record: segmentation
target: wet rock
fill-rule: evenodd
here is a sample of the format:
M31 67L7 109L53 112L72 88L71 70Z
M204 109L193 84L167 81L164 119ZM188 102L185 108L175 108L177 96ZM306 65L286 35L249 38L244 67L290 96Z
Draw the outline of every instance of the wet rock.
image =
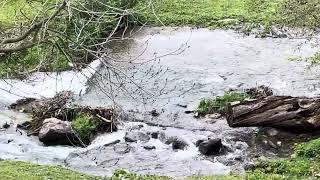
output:
M184 140L180 139L177 137L168 137L168 138L163 135L165 134L159 134L161 135L160 137L160 141L164 142L165 144L170 145L170 144L172 145L172 149L175 150L180 150L178 149L182 150L185 149L188 145Z
M177 106L183 108L187 108L187 105L181 104L177 104Z
M184 150L188 145L185 141L177 139L176 140L172 142L172 149L175 150Z
M30 121L27 121L17 124L17 128L25 130L29 130L31 127L31 122Z
M163 131L159 132L158 137L158 138L162 143L166 143L166 142L168 139L166 135Z
M151 150L156 149L156 148L157 147L153 146L145 145L147 146L142 147L147 150Z
M160 132L152 132L151 134L151 138L158 139L159 133Z
M106 147L107 146L109 146L117 144L121 142L120 140L115 140L115 141L102 145Z
M260 86L248 89L245 90L246 93L252 97L250 98L254 98L259 99L264 98L270 96L274 95L273 94L273 90L269 87L262 85Z
M150 114L154 117L156 117L160 115L159 111L158 113L157 110L153 109L155 110L150 111Z
M144 126L141 124L137 124L139 125L134 125L128 128L129 131L138 130L142 129Z
M275 149L277 149L278 148L276 144L271 141L268 141L269 146Z
M7 122L1 126L3 127L1 128L6 129L10 128L10 124L8 124Z
M266 132L268 136L275 136L279 134L279 131L278 130L274 128L271 128L266 131Z
M146 134L142 132L138 131L129 131L131 132L126 132L126 134L124 138L126 142L132 142L143 141L145 142L150 140L150 137Z
M255 164L251 162L244 164L244 170L249 171L249 170L253 170L255 168Z
M214 119L218 119L223 116L219 113L213 113L215 114L210 114L206 115L207 118Z
M198 147L200 147L198 146L206 140L197 140L195 144L197 148Z
M239 141L238 140L235 144L235 148L239 150L243 150L248 148L249 147L247 143Z
M133 151L133 147L132 147L127 144L122 144L118 143L120 144L115 144L113 148L114 152L118 153L119 154L124 154L129 153L132 149ZM111 147L113 146L108 146Z
M213 139L200 143L199 148L199 150L202 154L207 155L215 155L219 154L222 147L222 144L221 139Z
M71 137L73 137L72 129L71 127L71 123L67 121L63 121L55 118L48 118L50 119L45 119L41 128L38 136L40 141L47 145L62 144L69 144L73 142L70 142Z
M286 38L289 36L287 34L280 29L274 26L272 26L270 32L271 33L273 37L278 38Z
M192 110L187 110L186 109L185 114L190 114L195 112Z

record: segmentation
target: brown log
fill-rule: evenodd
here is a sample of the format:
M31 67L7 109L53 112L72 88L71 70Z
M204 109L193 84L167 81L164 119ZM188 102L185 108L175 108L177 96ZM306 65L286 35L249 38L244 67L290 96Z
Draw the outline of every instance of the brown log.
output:
M320 130L320 98L293 97L287 96L271 96L255 100L250 100L235 104L228 103L226 107L226 111L227 121L230 127L271 127L285 129L294 132L309 132L313 131Z

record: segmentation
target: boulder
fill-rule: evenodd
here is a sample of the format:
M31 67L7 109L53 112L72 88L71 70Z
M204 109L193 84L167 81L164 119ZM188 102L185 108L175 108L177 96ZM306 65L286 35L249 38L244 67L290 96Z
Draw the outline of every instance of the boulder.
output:
M147 150L152 150L157 148L155 146L147 145L142 147Z
M177 139L175 139L172 143L172 149L175 150L184 150L188 145L185 141Z
M152 132L151 135L152 138L157 139L158 139L159 133L160 132Z
M131 132L126 132L126 134L124 138L126 142L133 142L142 141L146 142L150 140L150 137L146 134L142 132L138 131L129 131Z
M205 141L199 144L199 150L202 154L210 156L208 155L218 155L220 153L222 146L222 144L221 139L209 139L211 140Z
M200 147L198 146L206 140L201 139L199 140L197 140L195 144L197 146L195 147Z
M73 136L72 128L71 127L71 123L67 121L63 121L55 118L50 118L44 120L38 136L40 141L47 145L55 145L60 144L58 145L63 145L72 144L71 140L74 139Z
M172 145L172 149L175 150L184 150L188 145L185 141L177 137L173 136L171 137L166 137L161 139L162 141L163 142L168 145L172 144L170 145Z

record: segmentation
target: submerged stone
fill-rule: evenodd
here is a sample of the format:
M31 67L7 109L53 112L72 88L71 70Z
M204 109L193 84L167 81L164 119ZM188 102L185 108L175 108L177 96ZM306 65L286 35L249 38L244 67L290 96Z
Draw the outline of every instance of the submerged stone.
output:
M219 154L222 147L222 144L221 139L213 139L200 143L199 148L199 150L202 154L210 156L208 155L217 155Z
M126 142L132 142L143 141L145 142L150 140L150 137L146 134L142 132L136 131L130 131L132 132L127 132L124 138Z

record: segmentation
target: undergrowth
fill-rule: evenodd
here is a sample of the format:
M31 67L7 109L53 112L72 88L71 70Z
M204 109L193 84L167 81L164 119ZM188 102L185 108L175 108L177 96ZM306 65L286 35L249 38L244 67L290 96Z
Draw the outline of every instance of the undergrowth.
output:
M218 96L212 99L205 99L201 100L196 111L201 115L203 115L218 112L223 113L224 109L227 104L227 103L239 101L241 102L245 100L247 98L249 98L249 95L243 92L232 91L228 91L222 96Z
M83 114L79 114L72 122L72 127L75 132L80 138L80 139L86 143L87 142L90 140L90 136L94 134L95 131L98 126L93 120L92 116L91 115Z

